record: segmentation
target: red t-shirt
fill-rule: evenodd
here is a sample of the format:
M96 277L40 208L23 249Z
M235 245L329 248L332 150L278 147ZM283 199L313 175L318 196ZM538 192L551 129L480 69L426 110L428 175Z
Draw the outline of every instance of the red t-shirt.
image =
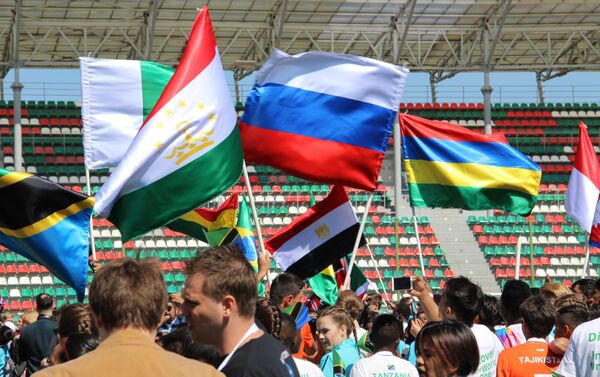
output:
M306 359L307 355L304 351L306 349L312 349L314 346L314 339L312 335L311 329L308 323L301 328L300 333L302 338L302 342L297 353L292 356L294 357L304 359Z
M548 345L543 339L532 338L525 343L502 351L499 356L497 370L497 377L534 377L551 376L553 370L557 368L560 363L562 356L555 354L549 350Z

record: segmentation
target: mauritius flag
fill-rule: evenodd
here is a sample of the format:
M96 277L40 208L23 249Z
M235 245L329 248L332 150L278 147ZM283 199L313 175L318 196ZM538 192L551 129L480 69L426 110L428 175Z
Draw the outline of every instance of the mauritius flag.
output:
M237 116L231 98L219 56L207 8L203 7L199 12L177 69L131 144L123 158L96 196L95 210L115 224L120 230L123 240L129 240L168 223L197 208L224 192L239 180L242 168L242 155L241 140L236 126Z
M402 135L403 155L408 183L411 206L424 207L461 208L471 210L499 209L521 215L528 215L534 207L541 178L541 168L508 143L503 134L484 135L449 123L429 120L405 114L400 114L400 123Z

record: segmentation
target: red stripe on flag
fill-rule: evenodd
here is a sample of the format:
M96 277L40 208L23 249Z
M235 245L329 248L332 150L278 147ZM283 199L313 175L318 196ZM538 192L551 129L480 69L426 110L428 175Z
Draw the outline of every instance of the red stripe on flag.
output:
M159 99L148 116L140 129L165 105L179 92L185 87L207 67L214 60L216 53L216 43L210 18L207 6L203 6L196 18L185 49L175 72L173 76L165 88Z
M216 221L223 211L230 209L237 209L238 205L238 194L234 193L225 201L223 203L218 209L213 209L199 208L194 211L203 218L210 222Z
M597 156L590 139L587 130L587 128L583 121L580 121L579 127L580 135L574 163L574 167L581 173L587 177L600 190L600 164Z
M273 166L277 166L281 170L292 175L301 177L315 182L330 183L354 187L370 191L375 190L378 176L384 157L384 153L362 147L299 135L287 132L271 130L246 124L238 121L241 134L243 148L246 161ZM285 158L279 159L278 156L290 156L291 154L298 158ZM278 159L276 164L271 163L274 159ZM331 177L336 177L336 181L332 181ZM376 166L375 171L372 166Z
M480 142L485 143L493 142L509 144L504 134L498 133L490 135L480 134L460 126L445 122L430 120L406 114L400 113L399 118L402 136L410 136L420 138L429 138L445 140L469 142Z
M329 195L323 200L307 210L305 213L295 218L290 224L283 228L275 235L265 242L265 246L272 255L284 244L289 240L308 227L333 210L344 204L349 202L348 196L345 190L342 186L333 186Z

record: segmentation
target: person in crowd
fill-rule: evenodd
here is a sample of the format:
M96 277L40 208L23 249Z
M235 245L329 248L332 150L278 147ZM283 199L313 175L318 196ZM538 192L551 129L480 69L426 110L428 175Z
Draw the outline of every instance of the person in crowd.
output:
M293 274L289 273L281 273L275 278L271 284L269 295L272 302L283 312L288 308L293 306L302 300L305 284L300 278ZM313 360L317 357L318 351L317 345L312 334L309 324L305 324L300 330L303 341L299 348L298 353L294 354L294 357Z
M589 310L590 320L597 319L595 318L600 318L600 304L596 304L598 305L593 305L588 308Z
M28 375L33 373L49 365L48 359L54 347L57 343L56 331L57 327L57 323L52 317L54 306L54 302L51 296L45 293L37 294L35 301L36 309L38 315L37 320L24 328L23 329L19 341L19 361L26 361L27 371Z
M402 322L403 330L406 333L409 322L412 318L413 314L413 310L412 303L414 302L414 298L410 296L406 296L401 298L394 308L394 312Z
M281 324L281 312L277 306L268 298L257 299L256 305L255 318L258 323L263 326L263 329L270 335L279 340L279 336Z
M167 303L166 307L163 313L161 320L161 324L157 332L157 336L161 337L173 331L177 328L183 326L185 323L181 314L181 303L177 301L170 299Z
M192 337L196 342L213 345L224 358L218 368L228 377L246 376L277 377L287 376L298 377L298 370L289 352L274 338L257 327L255 323L255 312L257 296L257 287L256 274L240 249L233 245L226 245L208 249L190 259L185 266L186 280L182 295L183 299L182 312L186 318Z
M317 321L317 328L320 340L327 352L320 360L320 367L326 377L331 377L339 375L349 376L353 365L360 359L360 356L356 342L356 337L353 320L351 316L345 309L338 307L330 307L323 310L320 314Z
M177 328L168 334L165 335L159 340L163 348L168 351L173 352L187 358L199 361L204 362L216 368L221 363L222 358L215 347L209 345L197 343L193 341L191 334L187 326L184 325Z
M600 279L596 279L595 283L594 292L593 297L592 295L593 305L600 305Z
M554 305L557 310L563 307L574 305L582 306L587 307L587 306L586 302L582 299L578 297L579 296L573 293L572 293L570 294L562 297L558 299L554 302Z
M222 376L212 366L165 351L154 342L155 334L160 322L163 310L167 302L167 295L162 273L159 265L154 259L136 260L129 258L110 261L97 271L89 289L90 307L102 342L93 352L89 352L73 360L40 371L35 377L64 376L111 376L126 375L131 377L140 376ZM88 340L80 339L78 344L83 348L93 346Z
M352 377L386 376L395 373L394 376L413 377L418 377L417 369L409 362L398 357L397 352L402 334L402 326L400 321L392 315L386 314L381 314L375 318L369 336L375 352L372 356L357 361L352 368L350 375Z
M581 324L575 328L571 336L568 347L558 368L554 371L553 375L563 377L596 377L600 375L600 342L600 317Z
M594 295L595 291L596 283L593 279L581 279L574 282L571 287L572 291L580 298L584 300L588 306L592 305L594 301Z
M528 284L519 280L509 280L504 285L500 299L501 314L506 323L506 327L500 328L496 332L502 343L505 348L511 347L525 343L526 339L523 333L520 312L520 305L528 298L532 296L531 290Z
M294 320L289 314L281 313L280 321L279 340L284 347L291 353L297 353L297 350L302 341L300 333L296 330L296 324ZM293 357L301 377L324 377L323 372L312 362Z
M23 328L35 322L38 318L38 312L35 310L28 310L20 317L21 325L21 326L17 328L22 332Z
M569 305L561 308L556 311L555 328L555 339L550 345L553 352L561 355L564 354L568 346L568 343L575 329L580 325L588 321L589 319L589 309L584 305Z
M480 312L474 321L477 323L485 326L491 331L495 333L501 326L503 320L501 315L499 302L497 298L493 296L485 294L483 300L483 304Z
M477 341L472 331L464 324L458 321L447 319L440 321L430 321L423 327L417 336L416 342L417 346L417 364L420 376L431 377L438 377L443 376L447 377L466 376L474 374L478 369L480 357Z
M364 305L364 310L359 321L360 326L368 331L371 328L373 319L380 313L380 309L384 302L381 295L377 293L373 293L366 295L363 301Z
M413 284L414 289L410 293L416 296L425 310L429 320L454 319L467 325L471 330L476 339L480 357L480 361L476 376L495 376L495 368L499 353L504 349L497 336L485 326L474 323L475 317L480 313L483 302L483 293L480 287L464 277L453 278L448 280L443 289L439 307L435 305L430 295L430 289L421 277L415 277Z
M66 362L82 355L96 348L99 343L99 336L90 307L86 304L76 303L61 308L58 318L58 342L53 351L50 360L52 365Z
M10 357L10 346L13 339L15 335L16 330L16 326L11 322L6 321L0 327L0 377L4 377L7 369L9 369Z
M530 297L521 304L520 310L523 323L523 331L526 338L526 343L510 348L508 348L501 352L498 361L497 372L497 376L502 377L532 377L542 375L550 375L552 371L560 364L561 356L553 353L549 348L547 343L546 338L553 328L555 320L555 311L553 305L541 297Z
M360 326L358 321L364 309L364 304L356 297L355 293L351 290L345 290L340 292L339 292L337 300L335 306L345 309L350 315L353 320L354 328L357 337L357 341L361 340L367 334L367 330L364 329Z
M561 284L553 282L546 282L541 288L540 292L540 296L552 304L558 299L564 296L566 296L572 293L570 289Z

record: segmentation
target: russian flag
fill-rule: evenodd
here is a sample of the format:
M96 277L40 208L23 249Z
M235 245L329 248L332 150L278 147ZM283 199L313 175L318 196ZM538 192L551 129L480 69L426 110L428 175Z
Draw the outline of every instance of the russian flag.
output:
M594 150L588 134L586 125L581 121L579 125L580 136L574 164L569 181L568 186L565 204L566 211L579 225L589 233L600 221L600 208L598 204L600 192L600 163ZM594 235L592 235L592 240L594 239Z
M359 229L359 222L346 192L342 186L334 186L327 197L303 214L295 218L290 224L283 228L266 242L265 246L282 270L292 273L303 279L309 278L317 274L328 266L338 261L352 251ZM361 244L366 240L362 239Z
M245 113L239 122L245 158L251 162L272 166L288 173L311 181L338 184L373 191L376 187L379 173L400 101L408 72L405 68L367 58L333 53L309 52L292 56L275 49L273 54L257 73L256 83L247 100Z

